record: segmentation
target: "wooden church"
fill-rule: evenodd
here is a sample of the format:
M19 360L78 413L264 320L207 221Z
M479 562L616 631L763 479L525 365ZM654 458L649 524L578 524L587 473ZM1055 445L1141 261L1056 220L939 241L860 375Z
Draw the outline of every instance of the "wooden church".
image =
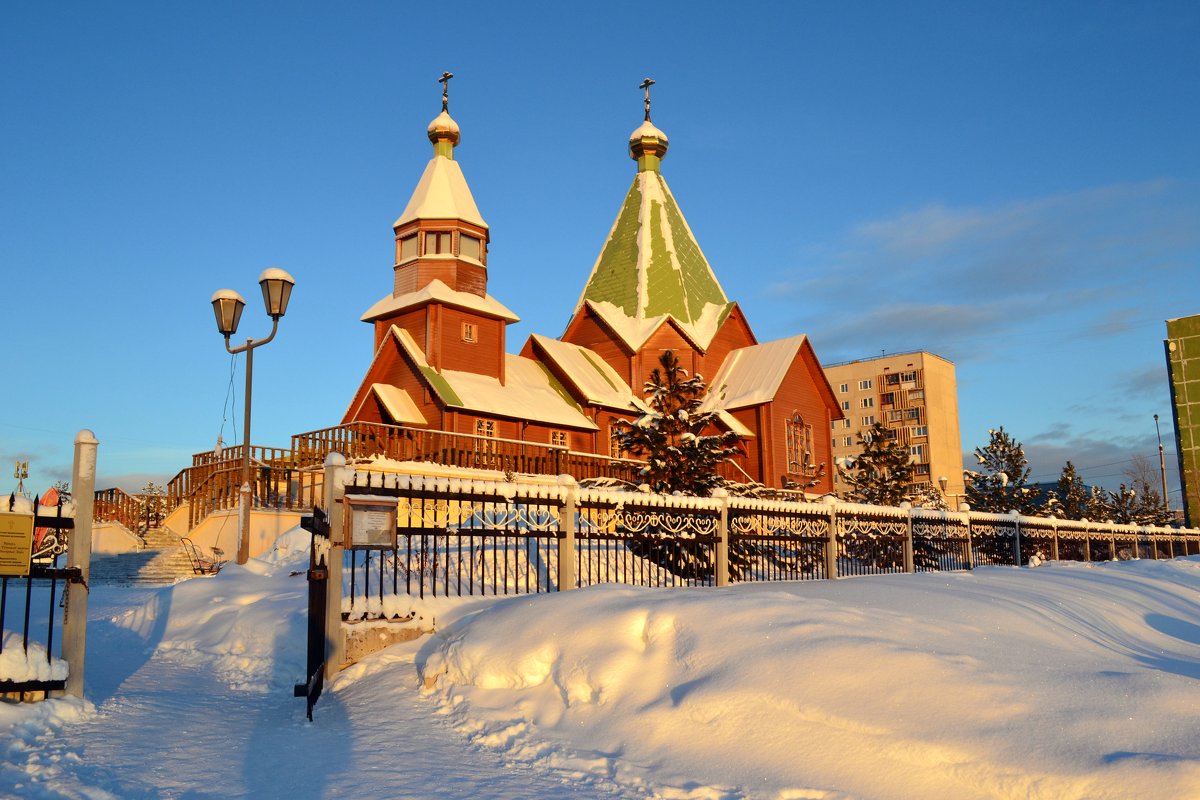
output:
M506 328L519 317L488 293L489 231L454 154L461 132L449 113L445 90L442 110L427 129L434 151L406 207L394 223L396 257L391 291L361 316L374 326L375 355L342 420L382 423L542 444L588 454L620 457L611 440L616 420L635 420L646 407L639 391L663 352L671 349L685 368L706 378L709 388L704 410L716 411L721 427L738 433L744 453L737 461L736 474L775 487L803 486L815 494L832 491L831 427L843 414L805 335L759 343L739 306L727 298L660 172L669 138L651 122L647 80L644 122L630 135L629 150L638 170L563 334L558 338L532 334L517 356L506 351Z

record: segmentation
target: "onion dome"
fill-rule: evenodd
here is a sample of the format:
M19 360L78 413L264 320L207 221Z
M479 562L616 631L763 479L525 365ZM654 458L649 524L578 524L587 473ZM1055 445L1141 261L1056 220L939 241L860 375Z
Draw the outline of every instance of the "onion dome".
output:
M658 172L661 160L667 151L669 143L668 137L647 118L640 126L631 133L629 141L629 148L631 157L638 162L638 171L644 171L649 170Z
M460 130L458 124L449 116L448 111L444 110L432 120L428 127L427 132L430 141L434 144L435 154L444 156L452 159L453 148L460 142Z

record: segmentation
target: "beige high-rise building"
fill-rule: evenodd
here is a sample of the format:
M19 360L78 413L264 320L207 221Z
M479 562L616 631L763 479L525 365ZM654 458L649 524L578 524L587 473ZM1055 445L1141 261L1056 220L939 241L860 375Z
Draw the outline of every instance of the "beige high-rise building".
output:
M911 451L914 469L913 489L927 483L939 488L953 509L964 500L963 460L959 424L955 365L951 362L931 353L919 351L851 361L825 366L824 371L846 418L832 423L834 461L854 456L863 451L858 436L878 420L888 429L890 435ZM844 487L835 472L835 490Z

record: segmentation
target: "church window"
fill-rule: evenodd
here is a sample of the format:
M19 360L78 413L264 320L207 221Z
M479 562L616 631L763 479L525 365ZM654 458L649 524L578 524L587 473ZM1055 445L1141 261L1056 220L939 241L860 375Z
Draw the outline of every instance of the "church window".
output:
M469 322L462 322L462 341L469 343L475 343L477 340L477 331L475 323Z
M812 454L813 438L813 430L811 425L805 424L802 416L798 412L785 422L786 450L787 458L787 472L791 474L807 474L813 471L814 467Z
M460 256L473 259L477 261L481 261L481 242L478 238L464 234L460 234Z
M552 430L550 433L550 446L566 448L567 446L567 434L565 431L557 430Z
M450 254L451 250L451 232L442 232L430 231L425 233L425 255L446 254Z
M416 234L402 238L400 242L400 256L399 260L402 262L416 258L418 254L417 243L417 238Z

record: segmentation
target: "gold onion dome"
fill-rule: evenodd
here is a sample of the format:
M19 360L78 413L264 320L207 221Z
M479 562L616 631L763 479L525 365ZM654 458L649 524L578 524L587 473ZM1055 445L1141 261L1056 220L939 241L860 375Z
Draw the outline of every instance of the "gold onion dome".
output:
M668 137L648 119L630 134L629 145L631 158L639 160L648 155L660 160L665 154L669 145Z
M436 145L442 141L449 141L452 146L458 144L460 137L460 130L458 124L449 116L448 111L444 110L432 120L427 129L429 140Z

